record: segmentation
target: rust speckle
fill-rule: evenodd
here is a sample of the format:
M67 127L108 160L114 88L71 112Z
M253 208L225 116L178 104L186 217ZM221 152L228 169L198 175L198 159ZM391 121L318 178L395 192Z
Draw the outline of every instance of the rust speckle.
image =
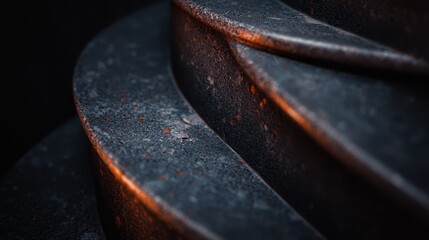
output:
M267 103L267 99L265 98L263 98L259 103L259 108L262 109L264 108Z
M238 114L236 117L238 122L242 121L241 120L241 116Z
M237 158L237 163L241 164L242 165L245 163L243 159L239 158L238 160Z
M165 181L166 179L166 177L164 176L160 176L159 179L161 181Z
M164 134L169 134L170 133L170 129L168 128L163 128L162 131Z
M251 85L250 90L252 94L255 94L256 93L256 89L254 85Z
M175 172L177 173L176 174L179 176L183 176L184 175L184 171L180 170L179 170Z
M233 119L230 120L230 125L233 126L235 125L233 124L235 124Z
M138 119L138 121L139 119L141 123L140 124L142 127L144 125L143 122L145 119L143 116L139 116Z

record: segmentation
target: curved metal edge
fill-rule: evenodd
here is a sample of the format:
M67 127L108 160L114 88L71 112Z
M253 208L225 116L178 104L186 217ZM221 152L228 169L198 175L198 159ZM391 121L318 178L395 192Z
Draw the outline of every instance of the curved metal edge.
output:
M165 231L178 233L178 237L183 236L189 236L190 238L219 239L219 235L222 237L231 237L231 235L226 235L222 232L218 233L216 229L212 230L211 226L204 222L192 219L186 212L182 212L172 204L156 194L148 187L130 172L126 165L122 165L124 158L110 147L98 130L93 118L89 112L92 101L87 101L86 96L89 82L82 81L81 74L88 64L87 57L92 60L95 60L90 62L96 64L99 59L99 55L107 47L99 48L96 52L91 52L97 47L98 41L92 41L82 53L75 70L73 91L75 104L81 122L94 150L96 163L104 169L105 175L100 177L98 183L100 187L99 196L110 196L113 190L113 195L117 194L120 195L123 193L128 196L125 202L117 201L112 202L110 198L99 198L99 203L104 209L103 213L107 211L117 211L116 208L125 209L119 213L119 216L126 216L129 221L130 228L125 229L130 232L136 230L144 228L140 225L135 225L133 218L136 213L127 209L132 206L127 205L129 197L135 197L135 201L139 204L136 209L144 209L151 217L155 217L158 221L163 222L162 226L156 227L158 232L163 226L167 226ZM315 238L324 238L297 213L295 214L295 210L275 194L273 196L280 203L285 204L285 208L279 209L286 212L285 218L290 220L291 225L286 224L285 228L276 228L271 232L279 232L278 229L293 229L293 232L301 228L295 227L294 223L301 224L310 230L296 236L301 237L315 236ZM123 20L113 26L121 26L122 31L127 26L134 29L133 24L139 25L146 22L147 18L151 18L151 21L158 19L151 15L146 13L141 15L146 17L127 24ZM120 31L116 34L111 34L112 26L103 33L99 35L98 39L101 42L106 40L105 36L120 36L121 39L128 39L127 35L127 31L123 32ZM110 222L110 225L114 224L116 220L115 215L109 214L106 218L106 222ZM252 172L251 169L241 163L234 158L232 163L236 166L245 167L247 171ZM142 34L142 28L137 28L138 30L133 30L132 34L137 34L143 38L147 38L148 35ZM274 218L269 218L267 222L274 221L277 226L283 226L282 218L278 221ZM249 229L245 228L238 228L243 230L246 235L252 234L258 229ZM255 215L255 219L262 219L257 221L263 223L265 218L259 215ZM166 32L166 25L161 25L163 28L152 28L161 31ZM269 225L264 223L265 228L264 232L270 232ZM142 41L138 38L142 46L147 46L148 42ZM119 233L119 235L131 235L132 239L136 234ZM109 182L114 185L111 190L103 186L109 186ZM234 223L229 224L228 221L224 221L227 229L226 223L233 227ZM113 56L119 56L121 52L115 52ZM227 186L227 183L218 186L218 190L223 186ZM168 77L172 78L171 73L165 72ZM117 231L123 231L116 226L113 225ZM168 65L168 60L166 57L165 62L166 68ZM139 219L145 217L144 213L143 215L138 215ZM227 172L229 169L225 169L220 172ZM141 69L141 65L133 65ZM255 180L259 176L252 175ZM267 185L265 189L272 191ZM168 48L163 48L163 51L167 51ZM253 206L250 204L245 204L245 206ZM165 235L160 236L154 235L154 237L161 237ZM153 22L147 26L153 26ZM109 206L115 208L109 210ZM132 56L131 52L127 57ZM173 83L173 79L168 79ZM86 95L81 93L86 91ZM262 180L260 184L265 184ZM96 56L94 59L90 56ZM218 206L224 208L221 204ZM140 54L145 52L137 52ZM126 64L129 66L134 64ZM207 144L211 144L208 140ZM113 75L113 72L108 73ZM286 233L286 231L279 231ZM155 9L149 9L148 11ZM261 197L267 197L266 195ZM95 53L98 55L93 55ZM216 136L213 132L215 138Z
M164 202L160 198L156 198L149 193L145 191L126 174L115 162L114 156L109 152L97 138L90 126L86 118L81 105L77 91L76 84L76 74L80 64L77 64L74 70L73 83L73 98L78 117L83 128L90 142L94 152L98 155L98 157L109 170L114 177L125 186L125 188L145 205L148 209L150 211L162 221L173 227L180 235L191 234L196 239L211 239L216 240L221 238L209 230L195 222L194 222L176 210L171 208ZM76 63L80 63L86 54L92 46L93 40L83 49ZM165 0L151 5L152 6L168 5ZM102 36L104 32L109 31L115 24L112 25L97 35Z
M259 89L263 92L309 134L313 138L317 140L325 149L335 156L344 164L359 174L363 175L379 188L392 193L402 193L399 201L403 203L413 203L417 206L410 206L424 218L429 220L429 198L422 191L387 167L380 163L372 156L354 144L328 124L307 113L292 97L284 97L280 95L276 88L271 85L264 74L260 74L242 55L240 44L232 39L228 39L228 43L235 58L244 71Z
M150 193L146 192L140 187L116 165L113 155L106 149L102 145L93 132L86 119L80 105L76 92L76 88L74 86L74 100L79 119L86 133L95 152L99 158L110 171L113 176L128 189L130 193L134 194L136 198L140 200L152 213L160 218L164 222L176 229L181 234L192 234L197 239L222 239L199 224L189 221L184 215L174 209L171 208L159 198L153 197Z
M294 10L283 4L282 8L292 11L304 19L312 19L306 22L308 23L300 22L310 29L315 32L322 31L316 27L319 25L327 26L331 31L336 33L336 38L352 39L363 44L358 45L351 43L335 43L302 37L290 36L264 28L263 26L253 26L245 22L241 22L240 19L232 19L224 14L220 14L206 7L194 0L172 0L173 3L203 23L223 33L241 43L263 50L292 57L321 61L331 62L341 65L348 65L388 71L392 70L409 73L414 73L426 75L429 74L429 65L424 61L400 52L334 27L325 24L319 21ZM255 19L270 19L269 12L255 9L253 12ZM276 21L271 19L270 23L281 29L286 27ZM267 0L265 4L278 4L276 0ZM234 6L224 6L226 11ZM288 26L293 27L297 28L297 26Z

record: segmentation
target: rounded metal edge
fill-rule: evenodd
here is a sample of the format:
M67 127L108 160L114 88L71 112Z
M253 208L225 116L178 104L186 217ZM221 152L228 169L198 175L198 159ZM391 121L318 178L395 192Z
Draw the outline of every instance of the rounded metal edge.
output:
M251 65L244 61L238 49L239 42L232 39L228 39L228 43L235 58L244 71L258 88L269 98L274 102L310 135L315 139L329 152L335 156L344 164L369 180L379 188L392 194L401 192L399 202L407 205L416 212L424 219L429 220L429 197L408 181L399 176L392 170L379 163L375 158L358 147L328 124L322 123L315 124L316 120L301 110L293 101L289 101L280 95L276 89L269 84L265 84L264 75L256 73ZM322 124L323 127L317 126Z
M94 152L103 163L110 171L113 176L128 189L130 193L134 194L136 198L142 201L142 202L148 209L152 213L165 223L171 226L181 235L191 234L192 239L211 239L216 240L221 238L207 229L200 225L187 219L184 215L167 206L161 199L155 198L141 188L114 163L113 155L111 154L105 149L92 131L82 109L79 99L76 86L76 73L79 67L79 64L85 56L91 49L93 44L96 40L115 27L118 23L118 21L104 30L90 41L81 53L78 59L74 70L73 83L73 99L79 120L88 138ZM166 1L162 1L151 5L119 21L120 22L139 14L143 11L149 11L148 8L162 5L166 5Z
M148 209L150 211L166 224L175 228L179 234L183 235L186 233L191 233L195 239L220 239L220 238L203 227L187 220L186 217L170 208L158 198L155 198L143 190L115 164L111 154L106 150L105 150L91 130L80 107L80 105L75 93L75 87L74 89L74 99L79 119L90 142L94 152L120 184L126 187L130 193L134 194L136 198L140 200Z
M226 16L212 11L200 5L194 0L172 0L173 3L203 23L219 31L241 43L263 50L286 56L325 62L334 63L340 65L362 67L370 69L378 69L384 71L394 71L424 75L429 75L429 64L423 60L418 59L410 55L403 53L397 51L351 33L342 30L335 27L329 26L333 31L337 32L341 35L346 35L364 43L372 47L366 47L350 44L337 44L329 42L284 35L277 32L271 31L259 26L252 26L245 22L240 22L235 19L231 19ZM265 15L266 11L254 11L255 19L267 19ZM317 20L303 14L298 13L313 22L318 22L318 24L325 25ZM273 5L276 0L268 0L264 3ZM284 8L289 8L285 4ZM277 27L282 28L282 24Z

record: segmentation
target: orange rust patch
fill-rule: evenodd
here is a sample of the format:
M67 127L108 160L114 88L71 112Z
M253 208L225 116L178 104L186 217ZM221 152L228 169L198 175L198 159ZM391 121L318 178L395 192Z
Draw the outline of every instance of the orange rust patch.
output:
M265 106L267 103L267 99L265 98L264 97L262 101Z
M164 134L169 134L170 133L170 129L168 128L163 128L162 131Z
M256 93L256 89L254 85L251 85L250 90L252 94L255 94Z
M137 118L141 121L145 120L144 116L140 116Z
M243 159L239 158L238 160L237 158L237 163L241 164L241 165L245 163Z
M267 99L265 98L263 98L259 103L259 108L262 109L264 108L267 103Z
M165 176L161 176L160 175L159 180L164 181L166 180L166 177Z
M232 125L234 125L234 120L232 118L230 121L230 125L234 126Z
M254 33L244 30L239 29L238 28L237 33L239 40L241 40L247 42L259 44L263 42L264 42L263 39L260 34L256 33Z
M241 116L238 114L236 117L238 122L242 121L241 120Z
M184 175L184 171L180 170L179 170L175 172L177 173L176 174L179 176L183 176Z

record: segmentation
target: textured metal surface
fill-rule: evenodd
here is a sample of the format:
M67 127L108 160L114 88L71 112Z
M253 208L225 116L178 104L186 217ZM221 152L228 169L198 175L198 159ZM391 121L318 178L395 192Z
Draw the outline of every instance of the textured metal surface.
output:
M415 83L393 82L386 79L364 77L327 69L291 60L253 49L232 40L231 45L241 65L258 86L300 125L338 158L361 174L370 178L376 183L388 188L395 193L395 197L406 197L412 206L418 203L420 210L429 218L429 176L427 172L429 168L429 147L429 111L420 111L429 105L428 87L416 85Z
M188 238L261 239L318 239L323 238L270 188L202 121L181 96L169 71L168 4L162 3L151 7L111 27L91 43L81 57L76 69L74 87L76 104L82 122L96 154L100 205L109 227L116 237L127 238L147 237L168 238L181 236Z
M401 0L309 0L305 1L299 0L283 0L283 2L312 17L343 29L376 41L394 48L424 59L429 60L429 43L428 39L429 35L429 15L427 12L429 5L429 1L413 0L405 1Z
M75 239L88 240L105 239L98 217L93 181L90 170L90 153L87 139L77 118L75 118L47 137L26 154L0 181L0 239Z
M267 71L277 73L270 79L275 85L277 80L282 81L281 95L289 96L289 92L299 86L310 93L303 95L321 106L313 111L322 115L326 108L340 116L349 116L354 121L360 121L352 117L363 113L372 114L371 105L364 109L358 101L366 103L364 98L358 98L345 103L341 102L342 96L364 96L366 88L360 88L352 84L348 87L339 88L339 82L348 80L352 75L339 73L342 79L332 79L334 74L322 76L323 71L316 67L294 71L293 64L288 72L289 60L260 51L251 55L240 55L242 62L246 62L258 71L248 75L237 62L224 34L202 23L176 6L172 13L173 71L179 86L190 103L208 124L256 170L267 183L319 230L329 238L352 239L373 239L417 236L427 233L427 223L421 217L422 204L415 209L407 198L409 208L405 207L401 194L392 195L380 190L380 186L360 176L367 174L364 169L358 167L354 173L337 159L338 155L332 155L324 150L321 138L311 138L322 133L317 130L309 131L308 125L299 113L306 112L306 104L294 105L289 108L282 106L276 97L266 90L270 85L265 85L260 79L269 78ZM407 98L408 88L404 88L402 95L389 91L384 93L391 98L399 97L405 106L410 107L409 113L424 106L419 104L422 99ZM426 135L418 136L418 129L424 127L419 119L413 123L417 132L413 132L409 139L420 145L415 147L416 155L424 158L426 149L421 145ZM368 84L376 87L370 89L370 93L377 97L376 93L383 94L383 80L354 77L362 80L361 84ZM376 139L366 136L366 144L379 144L381 153L390 151L396 146L385 148L383 143L398 139L383 139L398 135L393 134ZM423 158L418 163L421 169L400 171L413 171L421 186L425 185L425 177L421 174L427 166ZM362 125L362 132L369 128L376 132L371 123L379 120L392 122L385 125L395 124L398 119L371 119L367 125ZM342 118L335 127L344 128L346 123ZM412 202L420 201L420 195L412 195ZM404 126L400 123L394 131L402 131ZM251 53L252 48L240 45ZM260 55L272 56L264 58L255 58ZM310 77L315 80L313 84L308 83ZM323 84L327 84L326 88L317 89ZM395 118L408 119L395 114ZM378 162L368 162L376 167ZM407 85L394 82L399 86ZM405 191L414 191L411 187ZM323 117L320 122L324 127ZM266 72L258 69L263 67ZM285 84L283 79L289 79ZM418 105L413 105L416 99ZM386 127L380 124L378 128ZM423 218L428 215L423 213Z
M295 10L277 0L267 0L263 1L253 0L225 0L221 1L201 0L173 0L174 3L199 20L217 30L241 42L264 49L284 54L288 56L321 61L335 62L337 64L353 65L392 71L396 70L429 74L429 66L426 62L350 33L328 25Z

